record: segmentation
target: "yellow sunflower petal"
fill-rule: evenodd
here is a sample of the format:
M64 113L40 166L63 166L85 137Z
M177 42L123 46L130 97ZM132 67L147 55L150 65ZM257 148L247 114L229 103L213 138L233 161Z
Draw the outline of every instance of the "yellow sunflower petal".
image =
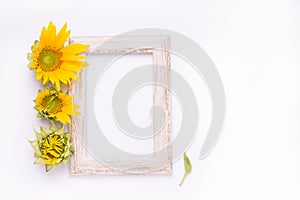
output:
M56 87L59 92L61 90L60 85L60 81L57 79L56 78L55 83Z
M39 48L42 49L46 46L46 42L48 41L48 36L47 31L45 27L43 27L41 32L40 41Z
M63 123L63 124L70 123L71 122L70 118L67 114L63 112L60 112L56 114L56 116L57 120Z
M48 45L53 48L55 48L56 32L56 27L51 21L48 26Z
M39 80L43 77L43 73L37 73L36 75L36 79Z
M75 44L71 44L71 45L64 47L61 51L64 53L62 54L69 55L79 54L85 51L89 48L89 45Z
M48 82L49 78L49 75L44 75L42 84L44 85Z
M52 84L54 84L54 83L56 79L56 77L53 72L49 72L49 79Z
M57 79L61 81L62 83L67 84L67 80L66 82L64 75L62 74L64 74L63 70L59 69L61 70L57 70L54 72L53 73L56 78Z
M72 71L79 72L83 71L82 70L80 65L77 65L72 62L64 62L63 64L62 62L61 69Z
M74 110L72 105L70 104L71 105L64 106L62 109L63 112L68 114L69 115L73 115L74 114Z
M63 105L66 105L71 104L72 99L73 101L73 96L69 96L63 93L61 93L58 95L61 100Z
M84 60L85 58L85 56L79 55L63 55L62 58L63 61L75 61Z
M76 74L70 71L64 71L64 73L62 75L64 79L70 79L70 78L74 80L77 80L78 78Z
M56 39L56 43L55 43L58 48L62 48L63 47L71 32L70 30L66 32L67 28L67 24L64 24L64 25L59 32Z
M37 73L42 72L43 72L43 69L39 68L37 68L36 71Z

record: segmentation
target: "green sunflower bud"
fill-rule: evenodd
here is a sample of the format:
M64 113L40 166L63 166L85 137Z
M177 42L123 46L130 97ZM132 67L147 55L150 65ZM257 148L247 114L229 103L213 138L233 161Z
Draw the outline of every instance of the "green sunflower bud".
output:
M53 122L49 129L41 126L40 128L40 132L35 131L36 138L37 139L33 141L29 141L31 145L35 151L34 156L36 159L34 163L37 164L45 164L47 172L55 168L60 164L64 164L68 162L73 152L73 148L71 142L71 135L64 131L64 126L58 128Z

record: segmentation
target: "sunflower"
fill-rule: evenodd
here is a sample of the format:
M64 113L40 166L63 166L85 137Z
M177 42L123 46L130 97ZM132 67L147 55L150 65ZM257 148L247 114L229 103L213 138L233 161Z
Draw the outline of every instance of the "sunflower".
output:
M78 78L76 72L82 71L82 67L89 65L84 61L86 56L78 55L84 52L89 48L89 45L75 44L64 46L70 34L70 29L68 32L66 23L56 35L56 27L51 21L46 29L46 27L42 28L40 39L39 41L35 41L31 48L32 52L28 54L29 68L35 73L37 80L40 80L44 85L50 81L51 83L56 85L57 90L60 90L60 85L61 83L70 85L71 80L75 80Z
M45 89L44 91L40 90L39 89L38 95L34 101L35 103L35 107L34 107L38 112L38 117L43 117L51 120L55 120L59 121L64 124L69 123L71 122L70 117L70 116L79 115L81 114L75 110L80 107L76 104L72 104L72 101L73 97L66 94L53 88L49 89L51 90Z
M64 127L58 128L53 122L49 129L44 127L40 126L40 133L35 130L36 140L32 141L29 141L31 145L35 151L34 156L36 159L34 163L37 164L45 164L47 172L52 169L56 168L60 164L66 164L73 152L73 148L71 142L71 135L64 131Z

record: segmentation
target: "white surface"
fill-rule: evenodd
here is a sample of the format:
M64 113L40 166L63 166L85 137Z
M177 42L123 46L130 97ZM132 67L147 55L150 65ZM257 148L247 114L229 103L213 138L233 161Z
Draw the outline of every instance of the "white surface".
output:
M88 0L74 1L26 1L2 0L0 4L1 64L0 83L1 87L0 166L0 198L13 199L66 199L71 197L75 199L160 199L164 198L173 199L283 199L296 200L300 199L300 122L300 55L300 2L296 0L267 1L257 0L248 1L240 0L184 1L169 0L161 1L92 1ZM38 37L41 27L47 24L52 19L59 27L67 21L73 35L110 35L138 28L149 27L165 28L179 32L198 42L215 62L223 81L227 98L227 115L223 135L216 148L210 156L201 162L197 159L204 136L200 134L188 152L193 165L193 171L182 187L177 187L183 172L182 160L175 163L173 176L117 176L113 177L91 176L72 177L68 175L67 166L61 167L52 173L45 174L43 166L33 165L33 151L26 140L35 138L31 126L37 127L41 122L35 119L36 112L31 108L39 86L32 74L26 67L27 63L26 56L33 41Z

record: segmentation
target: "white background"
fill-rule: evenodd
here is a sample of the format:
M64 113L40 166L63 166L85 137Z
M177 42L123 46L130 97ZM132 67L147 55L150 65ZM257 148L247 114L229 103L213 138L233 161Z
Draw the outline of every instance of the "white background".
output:
M1 60L0 85L1 90L0 104L1 108L0 123L0 199L122 199L211 199L283 199L296 200L300 199L300 81L300 1L277 0L242 0L178 1L174 0L130 1L93 1L89 0L71 1L31 1L1 0L0 5L0 56ZM32 43L39 35L41 27L48 24L51 19L60 27L67 21L73 35L111 35L134 29L148 27L169 29L184 34L202 46L213 60L222 78L227 99L226 122L221 139L212 154L204 160L199 161L198 156L204 136L200 135L188 151L194 168L182 187L177 186L183 172L182 159L174 164L174 172L172 176L72 176L68 175L67 166L63 166L51 173L46 174L42 166L33 165L33 151L26 140L35 138L31 127L36 127L41 122L35 118L36 112L31 108L39 86L31 72L27 68L26 55Z

